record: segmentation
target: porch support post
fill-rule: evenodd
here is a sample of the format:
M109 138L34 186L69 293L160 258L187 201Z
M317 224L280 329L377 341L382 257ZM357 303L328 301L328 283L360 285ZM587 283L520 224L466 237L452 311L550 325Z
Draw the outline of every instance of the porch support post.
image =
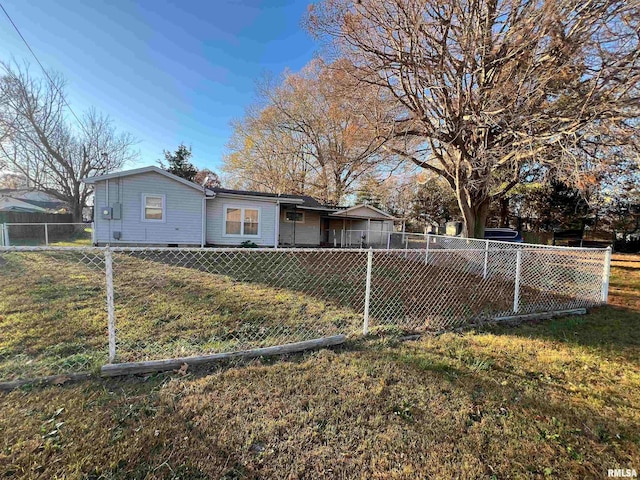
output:
M274 248L277 249L279 244L280 216L280 203L279 199L276 203L275 227L274 232L275 230Z
M367 219L367 233L366 237L367 241L367 245L370 246L370 237L371 223L371 219Z
M294 249L296 246L296 232L297 212L297 205L294 204L293 210L294 214L293 227L293 239L292 241Z

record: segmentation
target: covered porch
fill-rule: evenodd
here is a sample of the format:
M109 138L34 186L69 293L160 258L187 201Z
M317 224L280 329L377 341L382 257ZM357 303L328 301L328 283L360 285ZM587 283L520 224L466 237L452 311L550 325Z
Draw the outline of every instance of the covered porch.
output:
M323 228L322 245L334 247L361 247L386 245L392 232L395 231L395 224L401 220L375 207L368 205L360 205L334 212L324 218Z
M279 231L279 246L286 247L300 246L351 247L359 247L371 245L378 246L386 245L390 233L394 231L395 224L401 220L375 207L363 204L348 208L321 206L289 205L281 204Z

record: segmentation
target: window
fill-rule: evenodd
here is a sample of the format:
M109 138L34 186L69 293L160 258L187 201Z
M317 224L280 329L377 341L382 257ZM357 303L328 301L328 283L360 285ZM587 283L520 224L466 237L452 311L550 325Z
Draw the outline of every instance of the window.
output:
M304 223L304 212L300 211L292 210L286 210L285 213L285 221L288 222Z
M242 210L235 208L228 208L226 211L226 234L233 235L242 235L242 225L241 221L242 215Z
M148 222L165 222L165 195L142 194L142 220Z
M253 235L258 236L259 214L258 210L254 209L244 209L244 220L243 235Z
M231 206L224 206L225 216L225 223L224 234L228 236L236 235L239 236L260 236L260 208L247 208Z

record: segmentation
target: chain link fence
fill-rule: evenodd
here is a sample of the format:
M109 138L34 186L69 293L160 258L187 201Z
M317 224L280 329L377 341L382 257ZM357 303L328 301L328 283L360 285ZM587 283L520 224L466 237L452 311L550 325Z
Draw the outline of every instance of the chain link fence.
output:
M368 253L359 251L236 249L113 249L113 280L118 360L136 361L256 348L313 339L361 330Z
M30 247L0 248L0 381L81 372L97 368L108 360L105 266L104 248L74 248Z
M352 335L390 327L408 331L437 332L516 315L556 311L593 306L606 302L610 250L555 248L499 242L430 236L421 248L375 249L108 248L14 247L0 249L0 379L83 371L106 362L133 362L252 349L326 337L339 334Z
M0 225L0 246L85 246L90 247L93 243L93 223L5 223Z

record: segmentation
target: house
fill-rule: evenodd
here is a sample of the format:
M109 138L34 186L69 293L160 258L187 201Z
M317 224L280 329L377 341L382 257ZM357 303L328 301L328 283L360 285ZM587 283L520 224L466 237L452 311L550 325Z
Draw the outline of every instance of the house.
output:
M360 205L349 208L323 205L311 197L224 189L208 189L167 172L155 166L150 166L83 179L85 183L94 185L94 236L96 244L157 245L190 245L239 246L246 242L265 247L292 246L349 245L374 241L374 237L383 237L393 230L395 218L387 213L368 205Z
M0 190L0 212L7 212L11 211L29 213L58 213L66 211L66 204L54 197L46 193L29 189L14 189L6 188Z

